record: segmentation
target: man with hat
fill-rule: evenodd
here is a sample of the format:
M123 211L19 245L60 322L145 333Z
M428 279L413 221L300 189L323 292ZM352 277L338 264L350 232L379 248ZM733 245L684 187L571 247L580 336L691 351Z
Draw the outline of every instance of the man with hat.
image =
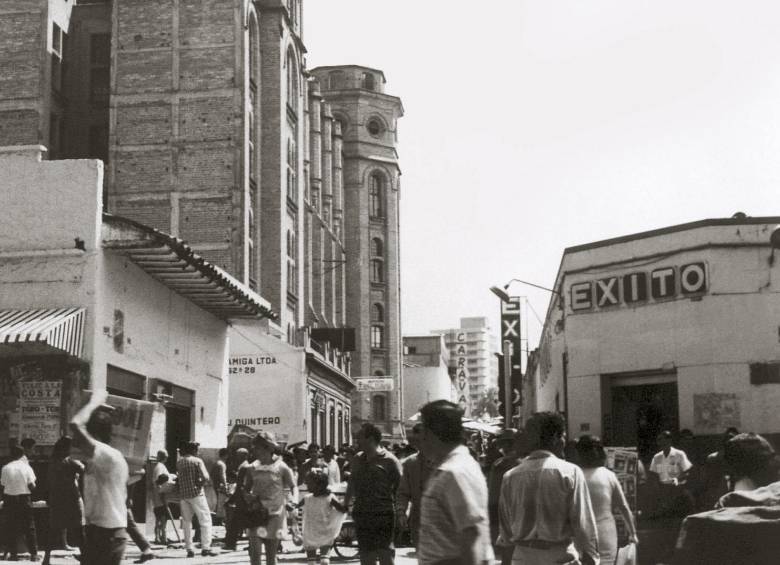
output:
M177 462L177 471L181 513L187 557L194 557L194 548L192 536L192 520L195 515L200 526L201 538L201 556L213 556L218 554L211 550L211 530L212 526L210 510L203 487L209 483L210 479L203 460L198 457L199 443L192 441L188 441L181 446L181 456Z

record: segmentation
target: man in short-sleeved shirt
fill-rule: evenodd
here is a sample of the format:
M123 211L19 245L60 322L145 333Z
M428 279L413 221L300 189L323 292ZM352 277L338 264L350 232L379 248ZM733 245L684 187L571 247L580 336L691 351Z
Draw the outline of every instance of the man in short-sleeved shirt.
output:
M0 483L2 487L8 537L12 560L16 560L17 552L18 538L24 535L31 555L31 560L37 560L37 539L32 509L31 495L36 483L35 473L27 461L22 448L15 446L11 452L12 460L3 467L0 476Z
M352 472L349 480L345 502L347 506L354 500L352 515L355 524L361 564L372 565L377 560L383 565L393 565L393 544L395 525L395 498L401 475L401 467L399 461L390 453L381 446L381 431L371 424L364 424L357 435L358 443L362 451L352 460Z
M667 484L675 485L683 476L688 471L693 467L684 451L672 447L671 432L662 432L657 439L661 451L655 454L651 462L650 471L656 474L661 484Z
M494 556L491 543L487 507L487 485L479 464L471 456L468 448L461 444L462 430L462 410L454 403L441 399L425 405L421 410L422 430L420 444L423 455L438 463L422 495L418 555L420 565L431 565L439 563L461 563L465 565L478 565L491 562Z
M194 548L192 536L192 528L193 516L197 518L200 527L202 556L213 556L217 554L211 550L212 532L211 514L203 487L211 480L202 459L197 456L199 447L199 443L190 441L182 445L181 456L177 462L177 482L179 489L181 514L187 557L194 557Z

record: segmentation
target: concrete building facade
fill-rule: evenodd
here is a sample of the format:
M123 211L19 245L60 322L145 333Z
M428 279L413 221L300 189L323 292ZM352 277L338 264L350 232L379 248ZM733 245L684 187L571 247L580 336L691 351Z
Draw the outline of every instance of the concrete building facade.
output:
M780 419L775 408L780 398L780 350L778 346L778 321L780 317L780 274L774 250L770 246L770 235L780 221L780 217L753 218L736 216L732 218L705 220L568 248L564 252L547 314L536 366L536 410L558 410L567 414L569 435L589 433L601 436L611 445L637 446L641 457L649 457L655 449L655 437L662 429L693 431L704 453L716 449L726 426L767 435L776 442L780 435Z
M450 368L450 358L449 351L444 342L444 337L439 335L429 336L404 336L403 340L404 350L404 379L403 384L404 406L403 419L407 426L409 419L413 417L424 404L437 400L452 400L455 374Z
M456 328L431 331L434 334L443 335L445 343L450 355L450 365L456 376L455 384L458 398L465 396L468 404L464 407L469 414L489 388L497 388L498 368L498 361L496 355L498 351L497 339L489 325L487 317L465 317L460 319L460 326ZM480 415L471 414L475 417Z
M385 76L380 70L355 65L316 67L310 72L318 81L324 97L331 105L333 119L341 131L343 150L343 182L344 238L346 250L346 322L356 330L356 350L353 356L353 373L354 377L389 376L395 379L394 390L381 392L356 393L354 400L354 422L371 421L381 427L384 433L394 437L402 436L403 387L402 346L400 324L400 255L399 232L400 169L397 150L397 121L404 114L400 99L385 92Z

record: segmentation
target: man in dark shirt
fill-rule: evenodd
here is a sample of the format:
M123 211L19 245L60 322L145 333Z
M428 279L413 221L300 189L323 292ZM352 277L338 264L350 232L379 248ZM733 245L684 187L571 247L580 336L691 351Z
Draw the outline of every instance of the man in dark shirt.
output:
M374 565L378 559L380 565L393 565L394 561L393 538L394 540L396 493L401 477L401 465L395 457L381 446L381 431L373 424L364 424L356 436L360 452L352 461L351 472L344 504L349 507L353 501L352 515L356 529L361 565Z

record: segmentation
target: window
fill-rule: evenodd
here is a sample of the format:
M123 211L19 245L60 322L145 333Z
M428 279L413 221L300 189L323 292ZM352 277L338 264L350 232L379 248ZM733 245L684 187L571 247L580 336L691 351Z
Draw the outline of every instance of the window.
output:
M370 273L370 281L373 283L384 283L384 276L383 261L378 259L372 259L370 263L371 270Z
M382 326L374 325L371 327L370 344L372 349L382 349L384 346L384 329Z
M366 127L370 135L374 137L378 137L384 132L384 127L382 123L379 119L374 118L369 120Z
M369 216L372 218L383 218L385 214L384 207L384 200L385 184L384 177L379 173L373 173L369 180Z
M382 305L378 303L372 304L371 315L371 322L384 322L384 309Z
M286 62L287 70L287 103L289 108L293 113L297 114L298 108L298 79L296 58L295 53L292 48L288 49Z
M363 88L369 90L375 90L375 84L374 75L371 73L363 73Z
M288 0L287 5L290 21L291 27L295 28L296 24L297 16L297 0Z
M371 257L383 257L383 241L379 238L373 238L371 242Z
M297 160L296 145L294 140L290 138L287 145L287 197L294 202L297 202L297 169L296 171Z
M372 400L373 416L373 421L386 421L386 398L382 395L374 395Z
M259 146L257 120L259 115L258 96L259 70L259 32L256 18L253 13L250 18L249 33L249 51L248 55L249 63L249 87L247 108L246 109L249 134L248 156L249 160L249 174L250 182L257 183L258 158L257 151Z

